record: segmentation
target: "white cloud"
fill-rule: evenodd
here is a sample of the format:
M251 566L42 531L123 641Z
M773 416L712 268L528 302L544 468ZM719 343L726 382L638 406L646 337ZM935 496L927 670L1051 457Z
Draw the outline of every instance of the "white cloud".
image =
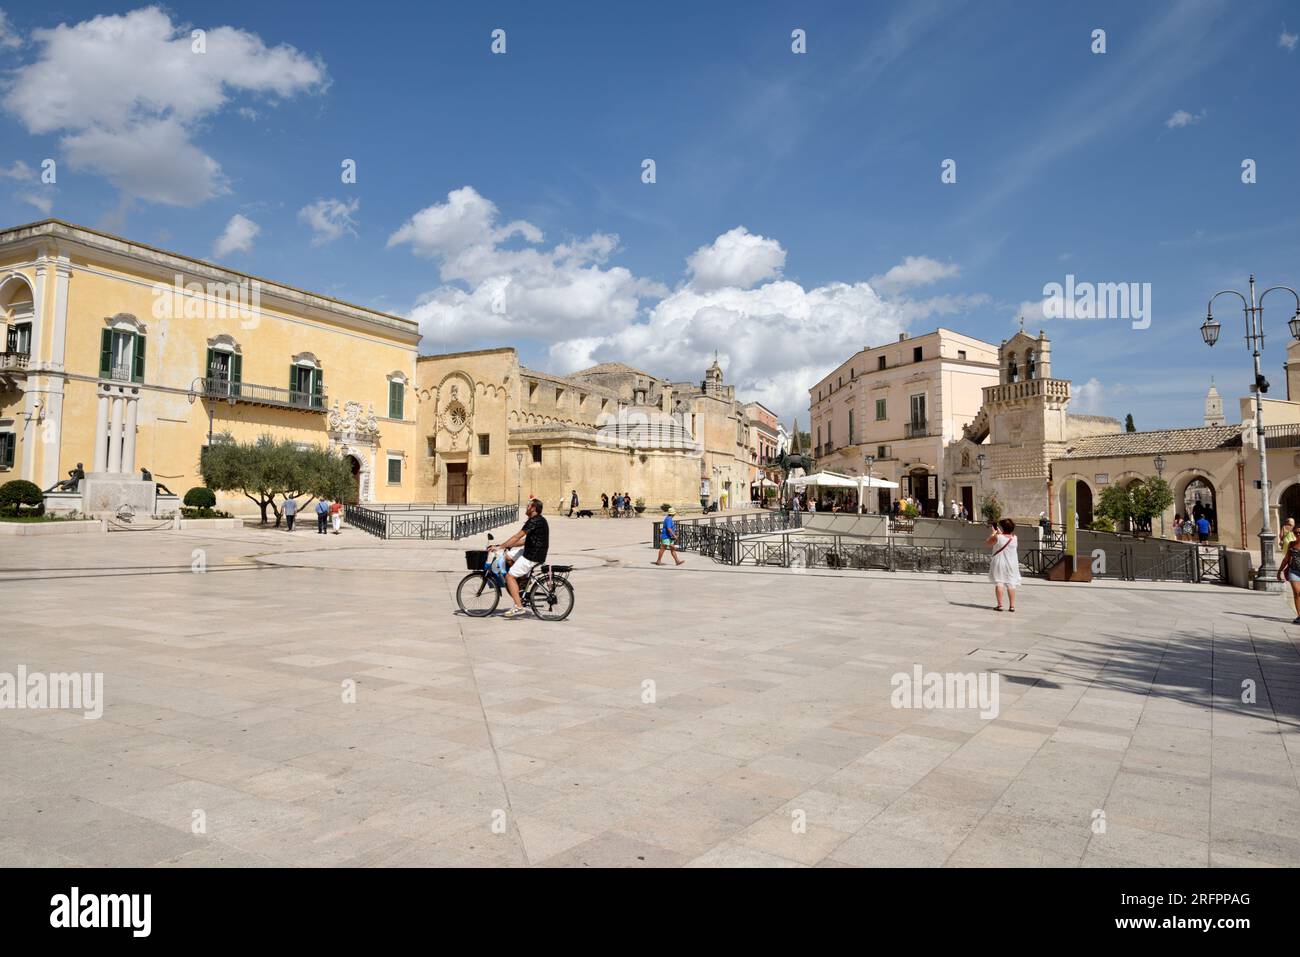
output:
M961 272L956 264L945 264L924 256L907 256L902 263L894 266L884 274L871 277L870 282L875 288L887 294L892 294L957 276Z
M281 99L326 87L325 65L287 45L268 48L258 36L230 26L206 30L206 53L194 52L189 28L173 24L168 14L155 6L120 15L98 16L80 23L33 31L32 38L40 50L36 60L18 69L7 86L5 106L33 135L59 134L71 169L97 173L131 196L161 203L191 207L226 190L219 164L191 142L198 128L241 93Z
M498 226L498 207L468 186L448 193L447 201L423 208L388 238L388 246L409 245L415 254L437 260L443 285L422 296L410 316L418 321L433 350L478 339L526 336L552 341L572 336L588 325L620 326L634 321L643 298L667 294L663 286L634 276L627 268L604 266L619 242L615 235L599 233L571 242L542 248L543 234L535 225L521 220ZM513 248L514 240L521 240L525 248Z
M1278 39L1278 46L1289 51L1293 51L1297 48L1297 44L1300 43L1300 35L1288 32L1285 23Z
M702 290L730 287L748 288L761 281L778 277L785 265L786 253L776 240L749 233L745 226L738 226L718 237L712 244L699 247L686 262L692 287Z
M1193 114L1181 109L1173 113L1165 122L1166 127L1170 129L1180 128L1200 123L1207 115L1206 110L1202 109L1198 114Z
M14 198L35 208L44 216L49 216L53 208L53 196L52 191L39 192L35 191L24 191L14 194Z
M0 177L12 179L20 181L31 181L35 179L36 175L34 170L26 163L23 160L19 159L14 161L7 167L0 167Z
M563 374L603 361L624 361L675 381L698 381L715 349L728 377L742 396L762 401L787 420L797 414L807 421L807 387L857 347L892 341L907 327L986 304L985 297L943 296L921 300L891 299L869 282L833 282L810 288L778 277L786 255L778 241L736 227L697 249L686 260L686 280L673 291L607 262L617 249L617 238L603 233L547 248L540 230L527 221L499 224L499 209L469 186L417 213L389 238L389 246L403 245L438 262L442 284L421 297L409 315L420 322L426 354L477 345L538 342L548 349L548 368ZM895 277L899 285L915 285L956 274L957 268L920 257L905 262Z
M241 214L235 214L230 219L221 235L213 245L213 258L221 259L234 252L248 253L252 250L254 238L261 232L260 226Z
M1102 414L1104 403L1107 398L1106 389L1096 377L1092 377L1087 382L1074 384L1071 389L1071 410L1083 414Z
M23 46L23 40L14 30L11 23L9 21L7 12L0 8L0 48L7 49L15 49Z
M345 202L337 199L320 199L300 209L298 213L298 220L313 230L312 246L319 246L334 241L346 233L356 235L354 215L359 207L359 198Z

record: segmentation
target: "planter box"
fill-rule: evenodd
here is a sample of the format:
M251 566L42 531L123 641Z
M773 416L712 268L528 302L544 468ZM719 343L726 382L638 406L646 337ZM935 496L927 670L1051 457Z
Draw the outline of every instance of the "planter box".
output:
M101 520L65 520L61 521L21 523L13 522L0 522L0 536L16 536L23 537L46 536L89 533L107 533L106 523Z

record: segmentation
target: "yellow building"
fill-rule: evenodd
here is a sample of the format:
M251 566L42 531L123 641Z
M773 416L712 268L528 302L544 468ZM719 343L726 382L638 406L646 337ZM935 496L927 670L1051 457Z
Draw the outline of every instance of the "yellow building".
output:
M620 363L605 363L563 377L522 366L514 349L500 348L420 357L416 376L421 449L415 500L440 503L509 503L535 495L552 511L577 491L581 508L601 510L601 494L628 493L654 511L664 504L697 507L701 497L727 508L748 504L751 473L744 414L716 361L699 384L670 382Z
M138 478L143 467L178 495L201 483L197 462L211 435L249 442L262 435L335 449L351 459L359 500L408 502L414 497L415 403L412 397L419 333L416 323L62 221L47 220L0 232L0 315L5 326L0 364L0 482L22 477L48 489L81 462L89 476ZM218 506L247 515L257 511L245 497L220 496Z

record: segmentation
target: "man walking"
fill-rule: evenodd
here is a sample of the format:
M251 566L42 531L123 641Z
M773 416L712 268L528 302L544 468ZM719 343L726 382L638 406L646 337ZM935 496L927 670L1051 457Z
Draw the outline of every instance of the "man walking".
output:
M318 524L318 534L327 534L329 510L330 504L328 498L321 498L318 502L315 508Z
M284 501L283 512L286 523L286 529L289 533L293 531L296 516L297 504L296 499L290 496L286 496Z
M568 517L573 518L579 507L579 498L575 488L571 493Z
M659 552L655 564L662 565L662 560L665 549L669 551L676 565L680 566L685 563L677 555L675 544L677 537L677 530L675 518L675 508L670 507L661 526L660 543Z

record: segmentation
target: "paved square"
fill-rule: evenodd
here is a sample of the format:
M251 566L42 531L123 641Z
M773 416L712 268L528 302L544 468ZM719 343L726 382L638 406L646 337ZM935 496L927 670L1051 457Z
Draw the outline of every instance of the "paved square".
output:
M69 710L0 710L0 865L510 865L582 866L1293 865L1300 863L1300 634L1280 597L1207 586L1026 583L1015 616L990 611L991 586L976 577L723 568L691 554L684 569L652 567L649 521L569 520L552 519L552 559L575 563L576 611L566 623L469 619L455 613L454 587L464 572L462 550L483 542L381 542L353 529L327 538L300 531L152 532L5 540L0 555L0 672L103 672L105 707L98 721ZM996 719L969 708L894 708L892 677L922 672L1002 674Z

